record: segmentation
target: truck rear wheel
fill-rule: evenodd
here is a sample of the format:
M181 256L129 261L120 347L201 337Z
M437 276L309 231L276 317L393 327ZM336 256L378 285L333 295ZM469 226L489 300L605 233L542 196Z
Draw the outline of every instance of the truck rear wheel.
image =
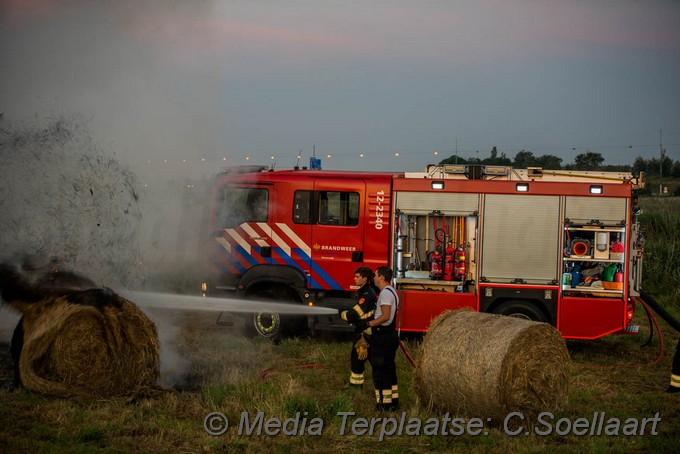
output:
M548 319L545 313L539 308L530 302L517 300L512 300L501 304L493 310L493 313L503 315L519 318L532 321L547 323Z

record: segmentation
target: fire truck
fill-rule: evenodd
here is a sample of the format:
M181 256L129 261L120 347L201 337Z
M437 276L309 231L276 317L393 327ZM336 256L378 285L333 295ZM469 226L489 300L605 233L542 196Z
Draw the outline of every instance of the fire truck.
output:
M637 332L637 327L631 324L641 284L644 241L637 220L637 190L643 186L642 177L623 172L550 171L539 168L515 169L503 166L463 165L428 166L423 172L357 172L301 169L275 170L252 166L229 168L216 176L207 255L209 264L203 288L204 295L229 295L345 310L355 304L354 270L360 266L388 266L395 272L393 285L399 294L398 328L405 332L426 332L432 320L445 310L464 308L551 323L565 338L594 339L614 333ZM246 317L246 329L252 334L274 339L302 330L351 330L337 315L287 316L283 313L255 312Z

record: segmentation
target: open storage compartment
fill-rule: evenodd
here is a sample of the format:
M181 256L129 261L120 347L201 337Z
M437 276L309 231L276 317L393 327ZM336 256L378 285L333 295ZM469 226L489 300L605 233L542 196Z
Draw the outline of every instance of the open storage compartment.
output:
M625 245L626 232L624 227L585 226L565 226L562 284L562 289L565 295L589 294L593 296L612 297L621 297L623 294L625 274Z

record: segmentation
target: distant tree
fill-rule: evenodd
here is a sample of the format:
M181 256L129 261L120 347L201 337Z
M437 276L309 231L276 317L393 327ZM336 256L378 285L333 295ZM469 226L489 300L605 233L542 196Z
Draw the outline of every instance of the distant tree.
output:
M640 172L644 172L647 173L648 161L643 158L644 157L638 156L635 160L633 164L632 170L634 174L639 175Z
M439 162L439 165L451 164L476 165L488 165L511 166L513 162L502 152L499 154L497 147L493 147L490 152L490 157L482 159L478 157L471 157L466 159L460 156L453 155Z
M579 170L594 170L600 168L604 161L604 159L600 153L597 153L588 151L588 152L582 154L576 155L574 162L574 169Z
M512 161L508 158L505 153L501 152L499 157L498 152L496 147L494 146L491 151L491 156L488 158L482 160L481 163L487 165L510 166L512 165Z
M662 169L659 169L663 171L663 176L671 176L672 174L672 169L674 164L672 159L668 157L668 156L664 154L662 162Z
M661 171L663 177L673 176L673 169L675 165L674 161L670 158L668 156L664 156L663 161L661 161L657 158L653 158L645 161L646 163L645 171L648 176L659 176Z
M512 166L512 160L508 158L506 154L503 152L502 152L500 157L498 158L499 164L503 165Z
M649 176L659 176L660 167L659 163L659 159L653 158L649 160L647 160L646 170L646 174Z
M616 165L605 165L599 168L603 171L618 172L632 172L632 167L631 165L623 164L618 164Z
M520 150L515 156L512 166L519 169L524 168L537 166L537 160L533 153L525 150Z
M468 160L465 159L459 156L453 155L449 157L440 161L438 165L453 164L468 164Z
M680 161L675 161L672 167L672 169L670 175L674 178L680 178Z
M536 158L536 162L537 166L541 167L547 170L557 170L561 169L562 159L556 156L552 155L542 155Z

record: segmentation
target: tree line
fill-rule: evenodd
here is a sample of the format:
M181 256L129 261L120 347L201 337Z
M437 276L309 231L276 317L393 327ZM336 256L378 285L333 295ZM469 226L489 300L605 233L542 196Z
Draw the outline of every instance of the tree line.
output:
M642 170L647 176L680 178L680 161L675 161L664 155L662 160L657 158L648 159L638 156L632 165L618 165L604 164L605 160L601 154L589 151L577 155L572 163L562 165L563 159L553 155L544 155L536 156L532 151L521 150L511 159L503 152L499 153L496 147L493 147L489 158L482 159L478 158L465 159L455 155L440 161L439 165L448 164L470 164L511 166L515 168L540 167L547 170L594 170L631 172L638 175Z

